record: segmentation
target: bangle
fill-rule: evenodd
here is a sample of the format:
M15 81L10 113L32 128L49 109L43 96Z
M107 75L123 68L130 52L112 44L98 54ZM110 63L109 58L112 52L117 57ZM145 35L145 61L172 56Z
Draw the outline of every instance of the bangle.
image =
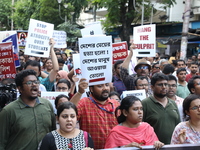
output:
M77 93L81 95L83 94L79 92L78 92Z

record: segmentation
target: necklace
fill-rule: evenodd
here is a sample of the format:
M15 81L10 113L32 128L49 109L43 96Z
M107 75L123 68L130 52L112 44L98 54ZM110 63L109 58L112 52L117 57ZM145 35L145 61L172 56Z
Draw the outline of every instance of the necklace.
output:
M107 112L107 113L114 114L114 108L113 103L110 102L110 103L112 107L112 109L111 110L107 110L104 108L98 105L96 101L91 97L89 97L92 102L100 109Z
M195 132L197 141L199 141L200 140L200 136L198 131L197 131L193 128L191 123L190 122L189 120L188 123L189 121L189 125L191 129L193 132L194 134Z

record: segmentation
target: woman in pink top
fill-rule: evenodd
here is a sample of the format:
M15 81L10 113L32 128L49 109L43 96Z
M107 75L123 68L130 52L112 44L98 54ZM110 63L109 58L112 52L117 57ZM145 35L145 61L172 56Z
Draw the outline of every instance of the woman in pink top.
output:
M183 110L184 116L187 121L179 123L175 128L173 133L172 135L171 144L180 144L189 143L193 144L196 143L200 143L200 96L195 94L192 94L190 95L184 99L183 104ZM199 84L195 85L200 87L200 85Z
M161 148L164 144L158 140L153 128L148 123L144 122L142 122L143 114L143 109L141 101L136 97L134 96L128 96L123 99L119 108L121 114L120 115L117 119L119 124L112 129L108 136L106 141L105 148L126 147L134 147L143 148L140 146L150 145L154 145L155 148Z

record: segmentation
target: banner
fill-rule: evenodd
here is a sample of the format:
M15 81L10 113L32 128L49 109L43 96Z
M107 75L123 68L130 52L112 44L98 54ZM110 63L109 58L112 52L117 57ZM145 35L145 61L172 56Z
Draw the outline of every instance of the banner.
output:
M13 51L14 59L15 63L15 67L19 67L20 66L19 55L18 45L17 38L17 34L12 34L14 35L11 35L3 40L1 41L4 42L8 42L12 41Z
M53 107L55 115L56 113L57 115L57 109L55 107L55 100L58 95L63 94L69 97L68 94L68 92L41 92L41 97L50 101Z
M156 31L155 24L150 24L152 25L146 25L134 27L134 31L133 35L134 39L134 44L136 45L136 49L134 51L137 53L133 53L138 57L155 57L156 47Z
M80 57L82 76L84 78L86 78L89 83L89 86L92 85L102 84L111 82L112 78L112 40L111 36L102 36L96 37L90 36L92 37L79 38L79 45Z
M8 42L6 43L0 43L0 80L7 78L12 78L14 79L16 75L15 63L14 62L13 55L12 42Z
M141 100L142 100L146 98L146 94L145 90L132 90L130 91L123 91L122 96L121 94L121 99L122 99L128 96L135 96Z
M49 23L44 22L32 19L30 19L29 28L28 32L29 36L27 37L27 41L25 51L25 55L29 55L39 57L49 57L50 48L49 44L49 40L53 35L53 33L54 25Z
M121 42L117 43L113 43L112 45L113 53L113 64L118 60L124 60L128 55L128 47L127 42Z
M60 31L54 30L53 33L53 37L56 43L55 42L54 48L66 48L67 46L66 42L67 40L67 35L65 31Z
M19 50L25 51L23 50L25 50L26 42L27 44L28 31L17 31L18 43Z
M101 22L99 21L95 22L92 22L88 24L86 24L84 29L81 29L82 38L83 37L85 37L93 35L97 36L104 35L103 32L101 25Z

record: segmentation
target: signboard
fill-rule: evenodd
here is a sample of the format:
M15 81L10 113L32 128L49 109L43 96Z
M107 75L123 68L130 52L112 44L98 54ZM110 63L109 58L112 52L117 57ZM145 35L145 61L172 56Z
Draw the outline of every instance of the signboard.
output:
M127 42L120 42L118 43L114 43L112 44L113 54L113 64L118 60L123 60L127 57L128 53L128 47Z
M11 35L16 34L16 31L0 31L0 42L2 42L2 40L10 36Z
M14 60L13 55L12 42L8 42L6 43L0 43L0 80L7 78L13 78L13 79L15 78L16 72Z
M122 99L128 96L135 96L141 100L142 100L146 98L146 94L145 90L132 90L130 91L123 91L122 96L121 94L121 99Z
M84 29L81 29L82 38L83 37L94 35L96 36L103 35L104 35L102 30L101 23L99 20L98 22L94 22L87 24L86 24Z
M67 35L65 31L60 31L54 30L53 33L53 37L56 43L55 43L54 47L57 48L66 48L67 46L66 42L67 40Z
M89 83L89 86L92 85L102 84L111 82L112 78L112 40L111 36L106 36L92 37L94 36L91 37L79 38L79 45L80 57L82 76L84 78L86 78Z
M3 40L1 41L4 42L12 42L13 50L14 59L15 63L15 67L19 67L20 66L19 55L17 38L17 34L12 34L14 35L11 35Z
M18 43L19 50L20 50L24 51L25 49L26 44L28 35L28 31L17 31Z
M63 94L67 96L68 96L68 92L41 92L41 97L50 101L53 107L55 115L56 113L57 115L57 109L55 107L55 100L58 95Z
M53 35L53 33L54 25L49 23L44 22L32 19L30 19L29 28L28 32L29 36L27 37L27 41L25 51L25 55L29 55L39 57L49 57L50 48L49 44L49 40Z
M150 24L152 25L146 25L134 27L134 31L133 35L134 39L134 43L136 46L136 48L137 49L133 50L137 52L135 53L137 57L155 57L156 47L156 33L155 24Z

